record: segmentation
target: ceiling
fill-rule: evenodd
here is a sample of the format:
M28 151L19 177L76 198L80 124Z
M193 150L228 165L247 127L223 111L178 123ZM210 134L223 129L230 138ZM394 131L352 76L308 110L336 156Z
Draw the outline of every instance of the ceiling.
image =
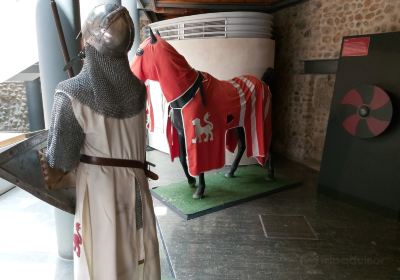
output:
M137 0L141 9L152 22L182 16L211 12L234 11L255 11L272 13L292 5L305 1L306 0L247 0L243 1L237 0L191 0L187 1L179 0Z

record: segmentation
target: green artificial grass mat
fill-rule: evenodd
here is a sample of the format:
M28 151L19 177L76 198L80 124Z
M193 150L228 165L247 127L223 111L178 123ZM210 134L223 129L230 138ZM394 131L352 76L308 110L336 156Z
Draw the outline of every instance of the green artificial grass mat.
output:
M298 181L282 176L275 176L275 180L267 181L266 178L267 170L257 165L252 165L248 166L242 166L237 169L233 178L227 178L223 175L226 173L222 171L215 173L206 173L205 178L206 184L205 197L196 201L191 197L195 189L190 188L186 180L181 182L175 183L160 187L152 188L152 194L182 217L186 219L190 219L247 201L286 189L299 183Z

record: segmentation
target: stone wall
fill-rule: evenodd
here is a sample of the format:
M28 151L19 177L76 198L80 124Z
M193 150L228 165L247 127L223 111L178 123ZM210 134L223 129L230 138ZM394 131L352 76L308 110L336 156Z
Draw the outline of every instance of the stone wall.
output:
M27 107L26 92L25 87L23 82L5 82L0 84L0 131L29 131L28 111Z
M274 98L274 149L288 157L318 168L321 160L330 106L335 79L335 75L303 75L303 60L332 59L338 59L343 36L400 31L400 0L309 0L275 13L276 51L277 88Z

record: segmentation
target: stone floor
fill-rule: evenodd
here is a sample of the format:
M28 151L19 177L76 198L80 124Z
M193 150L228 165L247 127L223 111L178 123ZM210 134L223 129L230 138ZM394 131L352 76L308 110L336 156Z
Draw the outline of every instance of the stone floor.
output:
M316 192L318 173L293 162L283 160L277 163L277 172L302 180L302 185L291 189L191 220L185 221L156 200L154 201L156 214L168 249L173 268L177 279L188 280L257 279L349 279L353 280L362 279L400 279L400 223L396 220L331 198ZM0 196L0 279L11 280L18 279L49 279L72 280L72 262L57 257L56 239L54 226L53 209L20 189L16 188ZM171 164L167 155L152 150L148 155L148 160L157 163L156 171L160 176L160 180L151 182L151 186L160 186L183 179L183 174L178 161ZM264 232L272 229L263 227L260 221L260 215L275 217L274 232L291 231L291 238L273 238ZM296 233L298 220L291 224L287 216L304 216L310 227L314 238L301 238L301 234ZM165 278L170 274L166 254L162 248L162 265ZM282 224L276 223L276 215L283 215Z

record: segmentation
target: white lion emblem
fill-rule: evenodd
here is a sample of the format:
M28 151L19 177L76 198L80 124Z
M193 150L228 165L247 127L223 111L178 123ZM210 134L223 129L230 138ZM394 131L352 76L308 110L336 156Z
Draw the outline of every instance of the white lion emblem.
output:
M203 142L202 135L205 134L204 142L212 141L213 139L213 124L209 121L209 117L210 115L208 112L204 115L203 120L206 123L205 127L201 125L201 120L198 118L192 120L192 124L196 127L195 128L196 137L192 139L192 143L199 143Z

